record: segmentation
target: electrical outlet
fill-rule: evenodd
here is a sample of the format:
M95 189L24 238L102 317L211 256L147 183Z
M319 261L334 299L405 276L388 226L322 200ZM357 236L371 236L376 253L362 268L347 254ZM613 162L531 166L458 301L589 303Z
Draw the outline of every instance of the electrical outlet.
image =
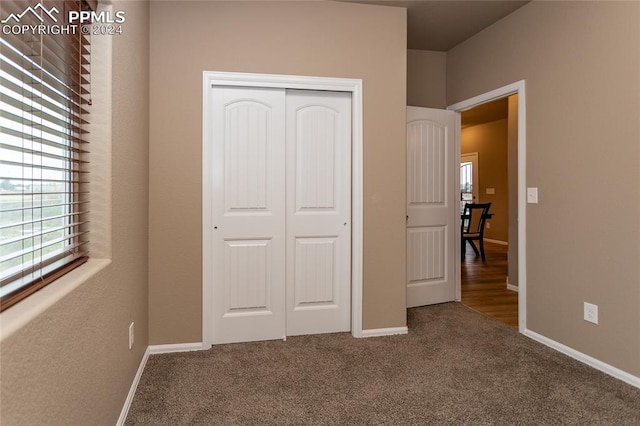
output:
M584 302L584 320L595 324L598 324L598 306L590 303Z
M491 224L488 220L486 223L486 228L489 229L491 228Z
M129 327L129 350L131 350L133 346L134 342L134 322L132 322Z

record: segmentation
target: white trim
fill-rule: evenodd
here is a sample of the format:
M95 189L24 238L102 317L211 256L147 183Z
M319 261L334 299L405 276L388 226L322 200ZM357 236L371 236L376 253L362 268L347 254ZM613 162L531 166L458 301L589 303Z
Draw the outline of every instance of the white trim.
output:
M196 343L175 344L155 345L151 345L147 347L139 366L122 409L116 425L120 426L124 425L131 405L141 377L146 366L149 356L153 354L171 353L180 352L194 351L206 349L201 342Z
M508 246L508 242L503 241L499 240L490 239L486 238L484 238L484 241L487 242L500 245L507 246Z
M507 276L505 280L506 282L506 288L509 290L516 292L520 291L519 290L517 285L510 284L509 281L509 276Z
M149 350L150 354L157 354L170 353L185 352L202 350L206 350L211 346L205 347L202 342L197 342L193 343L170 344L154 345L150 345Z
M454 261L455 263L455 273L454 277L455 281L455 301L461 302L461 255L461 226L454 226L455 242L454 241L455 249ZM459 160L461 157L461 114L456 111L456 122L454 132L455 141L454 156ZM460 188L460 175L459 170L454 175L454 187L456 191ZM459 201L456 201L457 205L455 209L456 219L455 223L459 223L459 216L460 210L459 205ZM459 200L459 196L456 196L456 200Z
M213 226L213 220L211 211L213 207L212 187L213 185L213 171L208 165L206 159L211 158L213 149L211 143L208 143L212 130L210 121L204 118L210 116L210 100L207 94L210 93L211 83L208 81L206 71L203 75L203 115L202 156L202 198L203 202L202 207L202 242L203 246L202 269L203 278L202 287L202 340L203 346L210 347L213 341L212 336L213 322L213 289L211 284L213 279L213 263L205 261L207 255L213 252L213 242L210 233L204 230L211 230Z
M145 368L150 352L149 347L147 347L139 366L136 374L130 388L129 392L125 401L119 417L116 424L118 426L124 425L131 405L141 377Z
M446 109L461 112L466 111L480 105L517 93L524 89L524 80L519 81L476 96L449 106Z
M407 325L402 327L395 327L375 329L371 329L363 330L360 337L364 338L373 337L387 336L394 335L403 335L408 334L408 329Z
M357 86L362 86L362 79L356 79L306 76L265 74L226 72L204 71L203 73L208 87L215 86L256 87L272 88L314 90L338 91L345 92L353 92Z
M518 93L518 243L518 284L519 296L518 300L519 332L524 333L526 329L526 235L526 209L527 205L526 198L526 113L525 90L525 79L516 82L452 105L447 108L459 113L493 100ZM457 277L457 295L460 289L459 271ZM456 244L460 244L459 230L457 230Z
M362 79L337 78L265 74L203 71L203 182L202 186L203 214L203 259L207 259L207 253L212 253L212 243L210 233L204 231L212 228L211 207L212 200L211 193L212 171L206 159L210 157L210 125L205 118L209 116L211 86L228 86L263 87L291 89L322 90L348 92L352 93L352 257L352 281L351 330L353 337L362 337L363 265L363 91ZM203 260L202 349L206 349L212 346L212 292L213 272L211 262Z
M607 374L615 378L625 382L637 388L640 388L640 378L601 361L567 346L530 330L525 329L523 334L532 339L562 353Z

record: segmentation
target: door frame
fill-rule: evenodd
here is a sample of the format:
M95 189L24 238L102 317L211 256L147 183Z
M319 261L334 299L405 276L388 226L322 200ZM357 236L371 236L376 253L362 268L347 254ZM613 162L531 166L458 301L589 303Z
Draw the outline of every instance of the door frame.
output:
M212 332L213 310L212 304L213 286L213 265L209 260L213 252L213 243L210 231L213 227L212 196L212 179L213 171L211 165L207 160L211 154L212 143L211 124L207 119L210 115L211 86L253 87L333 91L351 93L352 101L352 157L351 183L352 187L351 204L352 229L351 238L351 332L353 337L362 337L363 267L363 84L361 79L246 73L203 71L203 117L202 156L202 274L202 340L203 350L212 347Z
M457 122L456 131L461 133L461 112L468 110L488 102L515 94L518 94L518 161L518 185L518 209L517 213L518 227L518 306L519 332L524 333L526 329L526 258L526 209L527 205L526 194L526 115L525 89L525 80L521 80L454 104L446 108L457 112ZM461 300L461 258L456 257L456 292L457 300ZM456 229L457 234L456 239L457 251L459 254L461 241L460 230ZM456 156L460 158L460 139L458 139ZM459 173L457 177L456 187L459 187Z

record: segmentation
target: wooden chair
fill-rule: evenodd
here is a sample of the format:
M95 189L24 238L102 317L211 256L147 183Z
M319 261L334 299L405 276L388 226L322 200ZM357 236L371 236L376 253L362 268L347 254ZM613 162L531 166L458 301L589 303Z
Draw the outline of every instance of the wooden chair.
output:
M484 234L485 224L491 203L487 203L477 204L469 203L465 205L461 222L462 250L462 259L465 259L466 246L466 242L469 242L476 255L476 256L481 255L482 261L486 261L484 246ZM478 241L480 249L479 252L474 242L474 241Z

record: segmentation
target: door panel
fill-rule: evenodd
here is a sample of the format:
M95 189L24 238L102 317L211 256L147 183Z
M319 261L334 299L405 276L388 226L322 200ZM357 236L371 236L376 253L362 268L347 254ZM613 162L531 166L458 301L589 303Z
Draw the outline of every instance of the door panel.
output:
M225 107L224 111L225 127L224 147L225 161L225 196L226 212L246 212L269 211L272 193L270 183L271 164L268 163L272 139L270 141L270 123L271 108L259 102L246 100L239 100Z
M455 227L459 225L459 219L455 216L458 206L455 187L455 173L458 173L458 160L455 155L455 112L427 108L407 107L407 304L407 308L455 300Z
M314 237L316 238L295 238L295 272L294 281L295 285L294 292L294 306L298 308L315 304L331 304L335 299L336 278L334 272L336 261L336 244L338 240L334 238Z
M446 192L446 182L444 174L446 169L446 146L445 142L446 128L435 122L423 120L416 120L408 123L407 127L408 141L408 175L409 201L411 206L426 205L435 206L444 204Z
M243 316L250 310L254 313L269 313L268 296L271 284L269 270L271 255L270 240L244 240L232 241L226 240L225 245L225 312L224 317Z
M408 243L412 257L408 278L410 283L419 282L425 280L441 280L445 279L445 258L440 254L444 253L446 237L446 227L440 226L434 226L430 227L422 227L410 228L408 231ZM421 261L426 258L430 261Z
M285 91L281 89L231 88L216 87L212 96L213 166L213 260L213 344L284 338L285 304L285 188L284 160L285 156Z
M351 240L351 96L347 93L289 90L287 94L287 230L287 335L294 335L350 331L351 279Z

